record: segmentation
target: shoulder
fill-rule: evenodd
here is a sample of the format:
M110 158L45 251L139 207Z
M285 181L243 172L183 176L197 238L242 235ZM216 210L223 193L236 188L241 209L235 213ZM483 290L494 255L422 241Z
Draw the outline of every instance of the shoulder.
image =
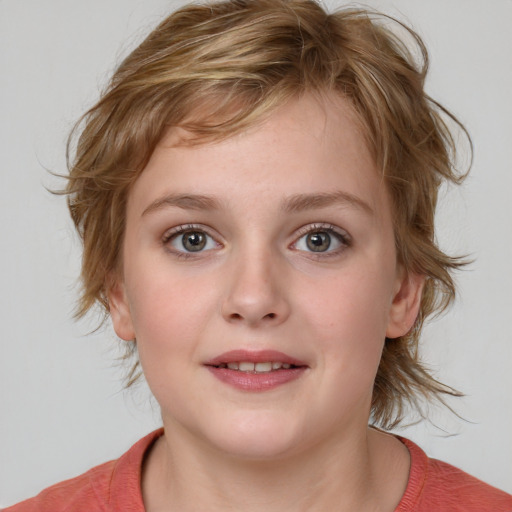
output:
M44 490L36 496L8 508L3 512L62 512L76 510L76 505L79 504L84 507L98 507L102 501L105 501L109 481L116 465L117 461L111 461L93 468L80 476L59 483ZM103 508L97 508L97 510L103 510Z
M455 467L442 461L428 458L424 452L416 445L407 439L399 438L407 447L411 455L411 465L408 486L396 512L487 512L512 512L512 496L496 488L491 486Z
M138 512L144 512L140 487L140 480L144 455L153 442L161 435L162 430L158 430L141 439L134 445L119 459L96 466L80 476L61 482L44 490L36 496L6 509L2 512L76 512L80 511L95 512L111 512L115 511Z

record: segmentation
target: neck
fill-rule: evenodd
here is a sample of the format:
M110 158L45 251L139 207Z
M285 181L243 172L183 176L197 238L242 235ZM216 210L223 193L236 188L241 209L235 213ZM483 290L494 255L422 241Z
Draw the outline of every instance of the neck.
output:
M268 460L243 459L227 456L199 443L184 443L182 438L174 440L169 433L158 440L146 461L143 476L143 496L147 512L158 512L178 510L188 512L200 510L219 511L235 510L277 512L292 512L334 510L338 512L349 511L393 511L405 490L409 468L409 459L407 449L393 437L371 429L364 429L360 435L340 437L336 442L325 446L315 446L287 456Z

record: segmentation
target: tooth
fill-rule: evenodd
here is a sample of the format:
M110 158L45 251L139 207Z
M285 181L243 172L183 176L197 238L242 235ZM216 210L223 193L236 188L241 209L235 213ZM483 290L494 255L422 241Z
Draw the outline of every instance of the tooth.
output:
M255 367L255 364L251 362L241 362L238 364L240 372L241 371L254 371Z
M286 363L283 363L282 366L283 369L289 369L291 365Z
M272 362L272 369L274 370L278 370L278 369L282 368L282 363L278 362Z
M255 371L258 372L270 372L272 369L272 363L270 362L261 362L255 364Z
M227 364L227 368L231 369L232 370L238 370L239 368L239 364L236 362L231 362Z

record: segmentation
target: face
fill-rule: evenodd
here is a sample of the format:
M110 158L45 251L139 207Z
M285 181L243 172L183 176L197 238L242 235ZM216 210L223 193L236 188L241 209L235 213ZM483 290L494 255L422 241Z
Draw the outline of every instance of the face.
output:
M374 380L386 335L394 338L407 332L416 318L421 280L406 276L396 263L390 199L348 105L340 97L321 100L306 96L279 109L264 123L224 141L196 146L179 145L182 133L172 131L162 140L129 195L122 272L110 294L111 314L117 334L126 341L136 338L141 364L151 389L161 407L166 432L241 457L274 457L340 441L341 437L366 430Z

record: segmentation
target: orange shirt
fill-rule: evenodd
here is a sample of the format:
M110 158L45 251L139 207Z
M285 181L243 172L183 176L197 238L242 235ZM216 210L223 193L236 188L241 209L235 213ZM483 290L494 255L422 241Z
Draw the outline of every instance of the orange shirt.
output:
M156 439L164 432L160 429L143 438L118 460L105 463L92 469L80 476L60 483L48 488L35 497L8 508L3 512L144 512L140 485L142 461L145 453ZM512 512L512 496L489 485L446 463L433 459L429 459L419 447L407 439L399 438L408 447L411 457L411 467L407 488L395 512Z

